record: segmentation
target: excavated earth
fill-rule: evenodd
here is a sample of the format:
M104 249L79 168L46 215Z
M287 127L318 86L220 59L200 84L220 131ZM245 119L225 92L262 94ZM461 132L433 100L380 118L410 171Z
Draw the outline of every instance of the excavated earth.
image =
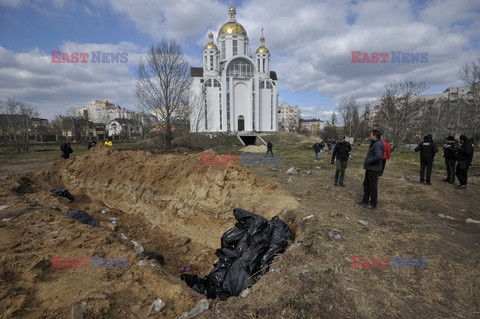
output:
M209 273L215 260L215 250L220 247L220 239L223 233L234 226L233 208L239 207L269 218L297 208L297 202L274 183L256 175L247 168L240 166L201 165L201 155L175 156L171 155L157 156L141 151L120 151L98 146L81 155L58 162L38 172L20 175L11 175L3 178L0 195L0 318L71 318L73 308L84 308L84 318L145 318L151 303L159 297L167 306L157 317L174 318L191 309L203 296L194 292L179 277L178 268L189 267L192 273L203 276ZM128 258L128 268L91 268L91 256L106 258ZM89 258L88 268L52 268L52 255L70 259L77 258ZM147 250L164 256L163 266L154 260L148 265L138 265L144 258L135 252L131 239L139 243ZM75 209L84 211L100 222L100 227L93 227L69 218L66 213ZM71 202L66 198L56 196L50 191L57 188L67 188L76 199ZM111 224L116 219L117 229Z

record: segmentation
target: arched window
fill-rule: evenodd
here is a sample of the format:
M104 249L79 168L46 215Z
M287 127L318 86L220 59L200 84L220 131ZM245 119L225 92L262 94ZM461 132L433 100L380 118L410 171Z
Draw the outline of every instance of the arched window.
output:
M243 59L236 59L229 64L227 70L227 77L233 76L236 77L253 77L254 73L252 64L247 61Z

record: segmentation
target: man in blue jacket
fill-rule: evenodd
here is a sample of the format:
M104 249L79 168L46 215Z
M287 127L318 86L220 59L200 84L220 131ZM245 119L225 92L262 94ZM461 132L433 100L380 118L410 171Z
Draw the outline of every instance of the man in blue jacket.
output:
M378 185L378 178L382 170L383 165L382 161L385 148L383 143L381 139L381 132L377 130L372 130L370 133L371 144L368 151L364 162L365 176L363 184L364 192L362 201L358 203L361 204L366 208L373 209L377 209Z

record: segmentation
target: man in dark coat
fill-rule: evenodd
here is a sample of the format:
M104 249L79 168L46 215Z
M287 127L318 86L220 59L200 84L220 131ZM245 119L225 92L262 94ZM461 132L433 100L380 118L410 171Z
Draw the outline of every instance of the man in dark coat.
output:
M94 139L93 137L89 140L88 145L88 150L97 144L97 143Z
M443 145L444 155L447 174L447 177L442 181L445 181L451 184L455 184L455 166L458 147L458 144L453 136L449 136L448 135L446 144Z
M271 154L273 158L273 145L270 140L268 140L267 145L267 151L265 156L268 156L268 153L272 153Z
M69 158L70 154L73 153L73 149L72 149L69 141L67 140L66 142L61 145L60 150L62 151L61 158L62 156L65 160Z
M315 159L317 162L320 158L320 156L321 148L320 143L316 143L313 145L313 149L315 153Z
M435 143L431 134L428 134L420 144L415 148L415 152L420 152L420 160L421 164L420 173L420 183L424 184L425 180L425 169L426 171L426 183L431 186L431 175L433 164L435 153L437 153L438 149Z
M350 143L345 141L345 136L340 136L340 141L336 145L333 151L332 156L331 164L334 164L336 159L336 165L335 180L334 185L336 186L340 185L340 186L344 187L344 181L345 171L347 167L347 163L351 152L351 147Z
M381 132L377 130L372 130L370 133L371 144L368 151L364 162L365 176L363 184L364 192L362 201L358 203L361 204L366 208L373 209L377 209L378 195L378 178L382 170L383 166L382 160L385 149L384 145L381 139Z
M468 176L468 169L471 164L472 159L473 155L473 149L472 144L465 135L461 135L459 139L460 141L460 146L459 146L456 159L457 159L456 175L459 181L460 185L455 188L462 189L466 189L467 182Z

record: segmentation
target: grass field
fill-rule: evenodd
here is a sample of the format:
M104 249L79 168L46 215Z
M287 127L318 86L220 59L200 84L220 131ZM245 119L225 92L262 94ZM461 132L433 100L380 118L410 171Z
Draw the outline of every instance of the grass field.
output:
M379 181L379 202L377 210L367 210L355 204L361 198L364 172L362 165L368 145L353 145L352 158L348 164L345 181L346 187L333 186L335 166L330 164L331 154L323 153L320 161L314 161L314 152L310 147L316 140L293 134L277 134L269 137L279 158L278 171L272 171L270 166L249 166L251 171L272 181L298 201L300 208L284 212L279 216L290 224L296 234L296 245L275 259L270 272L261 278L247 298L231 298L225 302L212 301L210 309L198 318L480 318L480 224L466 223L467 218L480 220L480 178L479 153L475 154L473 164L469 171L468 190L459 190L441 181L445 174L443 159L438 153L434 166L431 186L419 184L419 154L407 149L399 149L387 163L386 171ZM28 153L22 154L0 150L1 178L26 171L34 171L51 164L61 162L59 145L35 147ZM213 149L218 154L240 155L240 143L235 136L219 141ZM405 258L426 258L429 266L422 268L392 268L392 259L395 255ZM369 265L373 258L389 258L388 268L352 268L352 256L362 256L362 264ZM73 145L73 158L86 151L86 145ZM338 229L342 238L339 242L329 237L331 229ZM299 169L299 173L292 175L284 173L293 166ZM132 145L115 144L113 149L130 149ZM358 220L368 221L368 226L359 225ZM306 170L311 170L313 174L307 175ZM438 215L448 215L450 219Z

